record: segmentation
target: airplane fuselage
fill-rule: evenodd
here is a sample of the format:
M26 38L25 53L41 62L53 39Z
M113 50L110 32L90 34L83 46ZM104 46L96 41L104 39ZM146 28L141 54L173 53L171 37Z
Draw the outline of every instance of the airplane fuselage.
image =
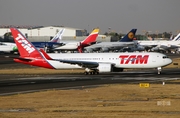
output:
M3 42L4 43L0 43L0 52L11 53L9 52L17 51L17 48L15 43Z
M63 54L65 53L57 54L50 54L48 55L54 59L70 60L83 61L93 62L102 63L108 63L114 65L114 67L121 68L154 68L168 65L169 64L173 61L165 55L160 53L86 53L80 54L82 53L68 54ZM82 68L76 64L77 65L63 63L55 61L50 60L46 60L56 69L60 69L73 68Z

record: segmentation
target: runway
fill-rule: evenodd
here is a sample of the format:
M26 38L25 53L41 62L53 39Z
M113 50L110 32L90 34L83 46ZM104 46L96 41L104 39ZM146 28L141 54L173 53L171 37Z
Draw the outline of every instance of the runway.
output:
M180 78L179 76L180 74L180 69L164 69L161 75L158 75L156 70L152 70L138 71L132 71L117 73L109 73L97 75L85 75L81 74L71 75L46 75L38 77L33 77L21 78L4 80L4 79L0 81L0 95L9 95L21 93L27 93L31 92L47 90L52 89L80 89L88 87L95 87L104 84L128 84L145 82L152 83L162 83L164 80L167 84L171 82L167 80L176 80Z
M151 83L158 82L162 83L162 81L171 82L166 80L174 80L179 79L180 72L180 68L174 68L172 69L163 69L161 74L159 75L157 74L157 70L155 69L146 69L130 70L122 72L114 73L102 73L98 75L91 75L77 74L67 75L63 74L55 75L38 75L38 77L31 77L31 75L28 75L28 77L20 77L20 75L14 74L13 75L9 74L1 74L0 83L0 95L9 95L14 94L31 92L47 90L52 89L80 89L83 87L95 87L104 84L127 84L145 82L149 82ZM14 69L19 68L35 68L28 65L19 64L14 62L13 63L13 58L5 58L5 56L16 57L19 55L0 55L0 69L5 69L10 68ZM178 58L180 54L169 54L167 55L171 58Z

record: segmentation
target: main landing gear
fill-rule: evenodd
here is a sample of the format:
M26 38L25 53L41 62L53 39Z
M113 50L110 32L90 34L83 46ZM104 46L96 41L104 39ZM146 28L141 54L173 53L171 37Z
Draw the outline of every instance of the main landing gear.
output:
M86 75L90 74L88 75L92 75L99 74L99 70L97 69L90 69L86 68L84 74Z
M162 71L161 67L158 67L157 70L158 70L158 74L161 74L161 69Z

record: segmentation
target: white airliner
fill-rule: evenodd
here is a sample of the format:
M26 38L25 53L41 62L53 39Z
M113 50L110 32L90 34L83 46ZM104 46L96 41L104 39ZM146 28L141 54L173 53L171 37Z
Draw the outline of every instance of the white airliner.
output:
M62 46L56 48L53 50L61 50L72 51L76 50L77 52L77 50L81 53L84 47L91 45L91 44L96 42L96 38L97 38L99 32L99 28L96 28L96 30L95 28L87 38L80 42L72 42L66 43Z
M180 33L178 33L178 35L172 39L172 41L176 41L180 40Z
M161 67L162 67L166 66L172 63L172 60L165 55L160 53L130 53L76 53L64 54L60 53L58 54L54 53L52 54L48 54L41 49L40 51L36 49L34 45L29 41L25 37L18 29L14 28L10 28L11 31L15 42L19 50L20 56L20 57L14 59L15 62L36 66L52 69L71 69L84 68L85 70L85 74L98 74L104 72L118 72L123 71L124 68L156 68L158 69L158 73L159 75L161 71Z
M18 52L17 47L15 43L7 42L0 42L0 52L3 53L11 53Z
M152 51L169 51L170 53L171 50L180 48L180 33L175 37L174 38L172 41L164 41L158 42L158 45L156 47L152 48Z
M94 52L92 51L106 52L118 50L131 46L136 45L137 44L133 42L133 39L136 33L137 29L132 29L131 31L118 42L103 42L91 45L92 46L88 46L84 48L85 50L85 52Z
M39 42L31 42L35 47L39 49L42 48L46 51L48 52L52 52L54 48L58 47L58 46L62 45L62 41L61 43L63 32L64 34L65 29L61 29L49 42L41 42L43 41Z
M159 40L155 41L157 40L151 41L138 41L138 46L139 46L147 50L150 49L148 50L155 51L168 51L172 49L175 49L180 47L180 32L173 40L169 41L163 41Z

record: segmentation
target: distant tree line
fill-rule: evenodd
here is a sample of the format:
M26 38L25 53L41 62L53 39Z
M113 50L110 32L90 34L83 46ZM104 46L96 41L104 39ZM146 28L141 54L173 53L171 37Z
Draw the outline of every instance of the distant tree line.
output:
M8 32L4 34L3 37L0 38L0 41L5 42L14 42L12 35L12 33L10 32Z

